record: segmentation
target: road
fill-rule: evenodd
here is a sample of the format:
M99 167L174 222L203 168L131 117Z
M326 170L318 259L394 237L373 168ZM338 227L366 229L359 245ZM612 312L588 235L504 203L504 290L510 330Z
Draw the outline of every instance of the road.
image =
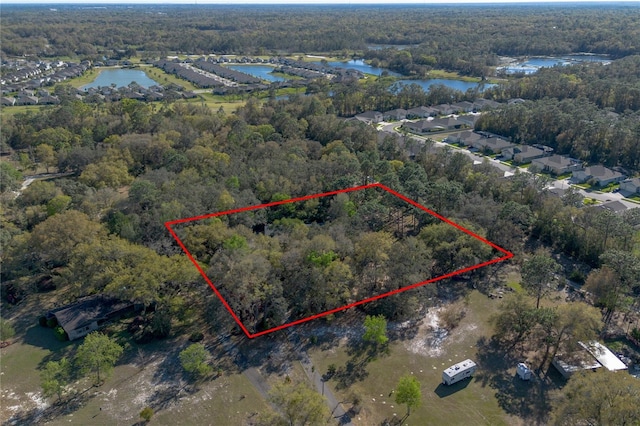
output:
M324 396L331 412L331 416L339 421L340 425L353 426L353 424L349 415L344 409L340 401L339 402L328 385L327 387L322 377L314 367L311 360L306 352L299 354L303 357L300 363L304 370L309 380L313 382L317 391Z
M549 188L554 188L567 189L571 186L577 190L583 197L594 199L602 203L613 201L618 201L625 205L628 209L640 207L640 204L635 203L625 199L623 195L619 193L605 193L594 191L587 191L579 187L571 184L570 179L562 179L550 182ZM503 172L505 177L512 176L517 171L529 173L529 170L525 168L515 168L496 159L487 157L473 153L467 149L456 147L443 142L435 141L434 145L444 147L446 146L466 155L476 164L480 164L486 160L488 160L492 166L499 169ZM400 134L396 129L399 123L380 123L379 127L382 131ZM420 142L424 143L427 138L419 135L410 135ZM452 133L457 133L461 131L457 130L453 132L438 133L443 136Z
M73 174L71 171L66 173L48 173L33 175L25 176L25 180L23 182L19 191L13 191L15 198L19 197L23 191L27 189L30 184L37 180L45 180L52 179L60 177L69 176Z

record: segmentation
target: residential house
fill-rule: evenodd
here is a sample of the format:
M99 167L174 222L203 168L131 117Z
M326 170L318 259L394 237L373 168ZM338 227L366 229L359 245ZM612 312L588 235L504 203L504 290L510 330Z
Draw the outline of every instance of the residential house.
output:
M358 120L364 122L368 124L374 124L383 121L383 114L377 111L367 111L360 114L358 114L354 117Z
M508 148L513 147L515 144L504 139L499 137L481 137L483 138L472 140L470 146L484 152L490 152L493 154L497 154Z
M480 117L480 114L466 114L458 116L458 120L473 128Z
M454 118L440 118L438 119L428 120L426 119L415 122L408 122L402 125L403 128L414 133L418 133L422 134L457 129L467 126L464 123L459 121Z
M497 102L492 100L480 98L474 101L474 111L479 111L498 108L501 104Z
M547 193L553 196L558 198L562 198L566 195L567 191L566 189L560 188L552 187L547 189Z
M34 96L21 95L16 98L15 106L16 105L37 105L38 103L38 98Z
M539 168L539 170L546 171L555 175L560 175L582 169L582 165L580 161L572 158L559 155L552 155L552 156L535 159L532 162L532 166Z
M455 133L448 136L444 141L451 143L457 143L466 146L471 146L474 141L479 140L484 138L483 136L475 132L468 130L470 131L464 131L459 133Z
M431 130L430 120L423 119L415 122L405 122L401 127L409 132L421 134L430 132Z
M383 115L384 120L389 121L397 121L405 119L407 116L407 110L403 109L400 108L385 112Z
M45 96L41 96L39 99L39 104L48 105L56 105L60 103L60 99L56 96L46 95Z
M55 318L59 326L61 326L67 334L70 340L74 340L85 336L93 331L97 330L107 323L123 316L134 312L141 309L141 305L134 305L133 303L120 301L102 296L92 296L83 299L73 304L69 305L50 311L47 315L48 318Z
M407 118L426 118L428 117L437 115L437 113L433 108L429 107L419 106L421 107L418 107L407 110L406 115Z
M622 213L629 209L626 205L619 201L610 201L612 202L607 202L602 204L596 207L607 210L617 214Z
M587 167L582 170L578 170L574 172L572 178L575 182L582 183L590 181L594 181L597 186L606 186L612 183L619 182L625 179L625 176L618 172L616 172L601 165Z
M432 107L436 111L437 115L448 115L453 114L457 111L456 110L452 105L446 104L442 104Z
M1 98L0 99L0 104L3 106L11 106L15 105L16 101L17 100L13 97L3 97Z
M473 112L474 110L474 104L470 102L466 101L462 101L449 105L458 113L466 113Z
M631 179L627 179L620 182L620 191L631 194L640 194L640 178L633 178Z
M512 147L502 150L502 156L506 159L512 160L517 163L522 164L530 163L531 161L535 159L544 157L546 154L543 150L536 148L532 146L524 145L520 145Z
M513 99L509 99L507 102L508 105L520 104L526 102L524 99L520 98L511 98Z

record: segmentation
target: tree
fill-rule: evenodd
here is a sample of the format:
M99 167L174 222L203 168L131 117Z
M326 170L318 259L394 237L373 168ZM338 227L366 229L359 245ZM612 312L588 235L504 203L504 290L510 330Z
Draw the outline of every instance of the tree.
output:
M86 336L83 344L79 346L76 356L76 362L83 374L90 372L94 375L94 381L96 385L100 384L102 379L108 375L123 352L123 348L107 335L97 332L93 332Z
M407 404L407 416L409 416L412 408L416 408L420 406L421 400L421 395L420 384L416 378L411 375L407 375L400 378L395 391L395 401L399 404Z
M324 424L330 413L326 403L326 398L303 383L294 384L290 383L282 383L274 386L269 393L269 399L280 409L278 414L271 417L269 424L297 426Z
M584 289L593 295L593 303L597 306L604 308L604 312L603 316L605 323L608 323L612 317L614 312L619 308L624 299L619 297L620 287L620 279L615 271L612 270L606 265L601 268L591 271L585 282Z
M379 315L373 316L367 315L364 321L365 332L363 336L363 341L372 343L376 345L382 345L388 342L388 338L386 334L387 322L383 315Z
M64 212L53 215L46 220L35 227L30 236L30 246L32 251L38 254L41 259L52 267L60 266L66 264L69 260L75 247L79 244L85 242L98 242L102 237L106 235L106 231L101 224L91 221L88 216L83 213L73 210L69 210Z
M532 303L521 293L516 293L515 295L506 297L498 308L498 313L490 319L495 327L495 332L494 337L499 341L509 344L510 349L514 348L528 337L534 329L537 323L538 318L536 314L537 309L533 307Z
M38 162L44 164L46 168L47 173L49 172L49 168L55 166L57 163L57 159L53 147L47 144L41 144L36 147L36 158Z
M151 419L154 413L154 410L150 407L145 407L140 413L140 418L144 420L145 422L149 422Z
M546 344L545 352L541 364L541 368L546 361L551 347L555 348L554 349L549 359L553 359L558 352L570 354L578 348L578 341L587 341L595 339L601 331L603 325L600 312L597 308L591 306L581 302L574 302L560 305L554 312L555 315L551 316L548 322L549 326L545 333L544 339Z
M595 372L583 372L572 376L557 401L552 411L553 424L558 425L625 425L640 424L640 381L628 374L612 372L603 368Z
M605 322L608 323L611 319L615 310L619 308L626 303L624 296L636 285L640 276L640 259L632 253L620 250L611 250L602 254L600 259L605 266L603 268L609 268L617 278L607 283L606 287L608 287L607 296L607 311L605 314Z
M41 373L41 384L43 391L44 397L50 397L54 395L58 395L58 400L61 400L65 387L69 383L71 372L71 365L67 358L63 358L59 361L51 361L46 364L44 369Z
M22 173L12 166L10 163L4 161L0 163L0 193L3 193L9 190L16 190L20 188L20 183L23 178Z
M180 352L179 357L182 367L193 379L197 380L205 377L212 373L212 367L207 363L208 353L203 344L195 343Z
M0 342L3 342L8 340L15 336L15 331L11 323L8 321L4 319L0 318Z
M546 253L542 252L538 252L531 258L525 262L522 268L522 283L526 290L536 298L536 309L538 309L540 304L540 299L550 291L550 284L556 281L556 275L560 269L560 265Z

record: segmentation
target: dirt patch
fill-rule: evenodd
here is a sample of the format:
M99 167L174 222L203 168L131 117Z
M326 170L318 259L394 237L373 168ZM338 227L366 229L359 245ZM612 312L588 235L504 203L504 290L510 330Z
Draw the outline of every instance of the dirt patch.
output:
M443 350L442 346L449 333L446 329L440 327L440 323L439 314L443 308L432 308L418 324L418 332L414 338L405 342L406 349L415 354L424 355L431 357L438 357L443 354Z

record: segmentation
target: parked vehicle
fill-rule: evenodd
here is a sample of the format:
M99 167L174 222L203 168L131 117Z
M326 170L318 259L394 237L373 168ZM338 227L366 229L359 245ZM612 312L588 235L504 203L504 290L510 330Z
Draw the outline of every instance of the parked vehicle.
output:
M443 379L442 383L445 385L450 385L471 377L476 370L477 366L475 362L469 359L458 363L444 370L443 375Z

